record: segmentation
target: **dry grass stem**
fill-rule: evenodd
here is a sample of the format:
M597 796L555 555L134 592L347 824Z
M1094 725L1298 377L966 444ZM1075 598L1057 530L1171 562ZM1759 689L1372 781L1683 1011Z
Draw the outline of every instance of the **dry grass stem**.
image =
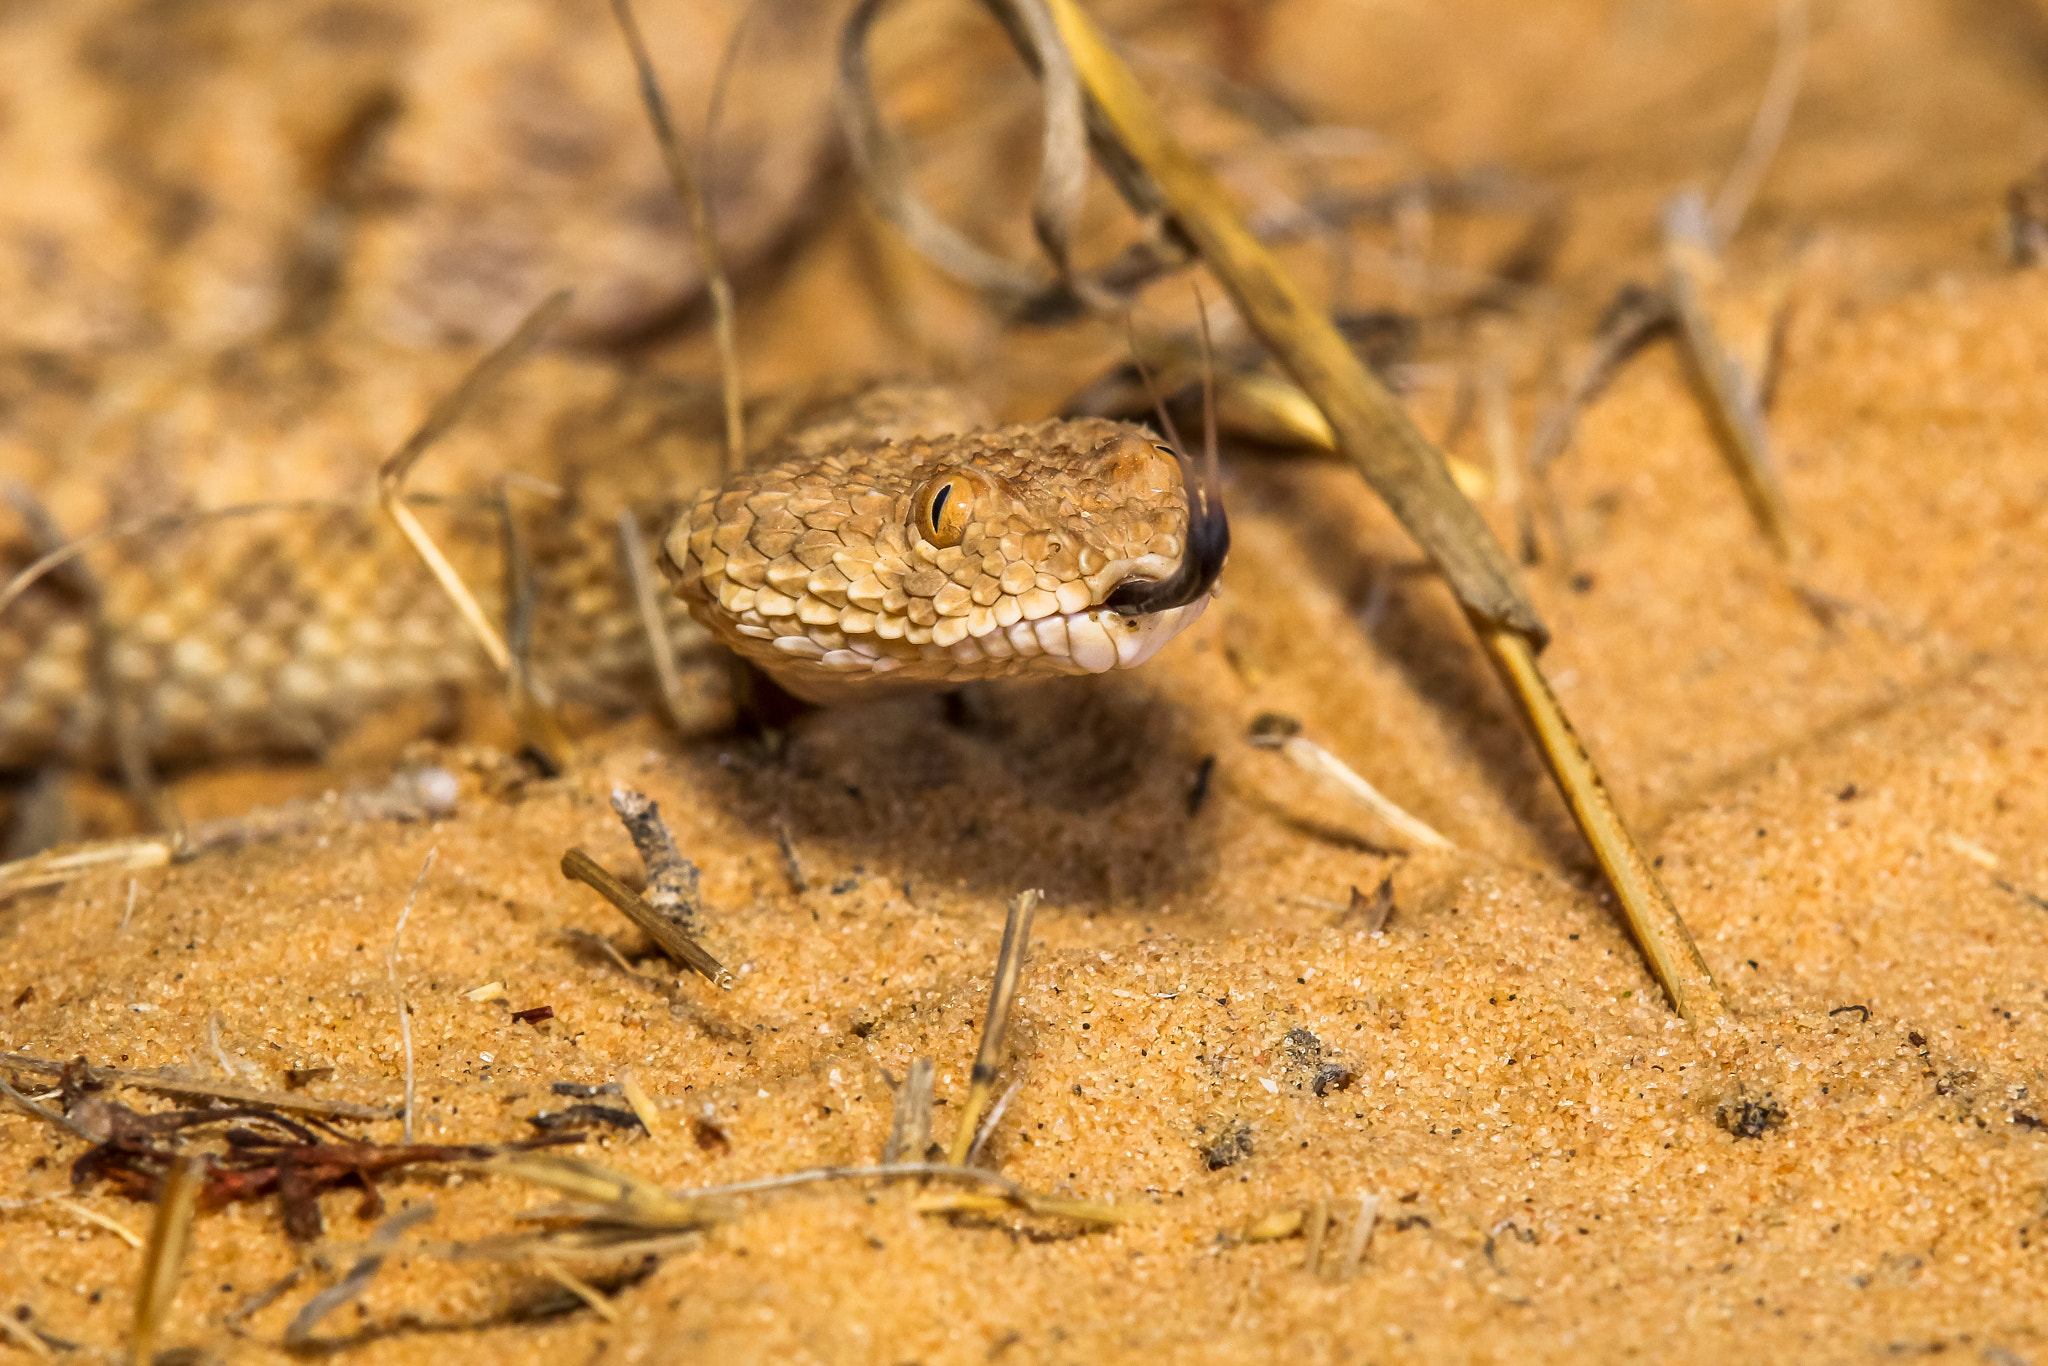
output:
M132 872L167 866L174 861L178 853L176 841L164 836L151 836L55 849L0 864L0 895L59 885L82 876L108 872Z
M140 1269L130 1347L130 1360L138 1366L147 1366L154 1361L156 1343L174 1297L189 1243L199 1194L204 1183L205 1161L195 1156L176 1157L165 1176Z
M1411 842L1428 848L1449 851L1457 847L1447 838L1385 797L1364 778L1323 747L1301 736L1291 736L1281 742L1280 749L1296 766L1311 774L1328 780Z
M964 1167L975 1142L981 1115L986 1106L1002 1059L1004 1041L1027 953L1032 918L1042 893L1031 888L1019 894L1009 904L1002 943L991 987L990 998L977 1055L970 1076L970 1087L949 1154L951 1165Z
M1334 1279L1347 1280L1356 1275L1362 1264L1377 1224L1380 1200L1376 1194L1361 1193L1358 1198L1358 1208L1354 1219L1346 1233L1342 1250L1333 1269Z
M657 1103L642 1085L635 1070L627 1067L621 1071L618 1078L621 1094L651 1138L659 1140L667 1136L667 1127L661 1118Z
M143 1246L143 1239L118 1221L65 1197L51 1195L46 1202L53 1206L62 1209L78 1218L113 1233L130 1247L138 1249Z
M1122 1207L1041 1194L988 1169L967 1167L950 1163L909 1161L869 1166L816 1168L748 1181L678 1193L678 1197L701 1201L722 1199L825 1183L922 1177L982 1186L998 1194L1009 1206L1035 1213L1068 1217L1087 1222L1110 1224L1130 1221L1138 1211Z
M1804 80L1810 21L1808 0L1779 0L1777 47L1771 71L1740 155L1724 180L1712 206L1709 220L1715 243L1724 245L1734 237L1781 145Z
M1539 477L1569 448L1583 411L1602 394L1623 365L1662 330L1674 322L1669 299L1660 292L1636 286L1623 291L1610 308L1595 340L1593 353L1571 383L1565 395L1544 412L1532 436L1528 464Z
M1547 634L1508 559L1477 512L1452 483L1441 455L1413 423L1400 403L1370 373L1326 313L1314 305L1252 232L1212 171L1176 140L1145 93L1075 0L1049 0L1061 33L1104 121L1131 158L1143 167L1210 268L1231 295L1241 315L1327 417L1342 454L1356 465L1435 562L1467 609L1540 639Z
M416 1097L416 1075L408 1009L398 971L398 960L405 926L424 880L435 861L438 851L437 847L429 848L401 911L387 955L387 975L398 1014L403 1054L404 1083L403 1118L403 1142L409 1146L414 1140L414 1112Z
M17 1090L4 1078L0 1078L0 1096L20 1109L25 1113L91 1141L92 1137L67 1116L47 1108ZM12 1055L0 1055L2 1059Z
M892 1111L891 1131L884 1148L881 1160L884 1166L907 1160L923 1160L931 1141L935 1061L930 1057L918 1057L912 1061L904 1080L896 1089Z
M589 1223L647 1231L678 1231L696 1228L726 1216L730 1210L724 1201L701 1192L676 1195L645 1179L585 1159L545 1153L507 1153L485 1162L483 1170L512 1176L576 1197L578 1203L527 1211L520 1217L546 1219L567 1218Z
M1538 667L1528 640L1516 633L1477 621L1473 623L1496 667L1507 680L1578 825L1595 854L1653 974L1681 1017L1692 1023L1725 1015L1726 1007L1708 969L1667 891L1622 819L1598 771Z
M722 262L712 209L701 177L695 173L684 154L661 88L659 77L629 0L613 0L612 11L625 39L635 70L640 95L672 186L689 215L691 233L713 312L714 336L720 362L726 445L726 474L741 467L746 453L743 392L736 336L736 310L733 292ZM721 63L719 89L723 88L724 68Z
M55 1360L54 1351L32 1330L15 1322L11 1314L0 1314L0 1331L7 1339L40 1360L48 1361Z
M778 819L776 826L777 839L785 875L793 892L800 895L808 890L808 882L791 832L786 821Z
M617 1325L619 1318L617 1310L602 1293L561 1266L552 1257L542 1256L537 1261L542 1272L567 1289L608 1323Z
M502 674L509 674L512 658L505 641L404 498L404 483L418 461L461 417L484 391L520 362L567 309L570 294L558 290L530 312L513 333L476 363L457 387L440 400L417 429L378 469L379 503L429 569L495 668Z
M591 857L581 847L573 847L565 853L560 864L565 877L590 886L649 935L671 959L699 973L721 989L730 990L735 983L732 974L694 940Z
M1757 383L1724 344L1704 300L1704 282L1718 274L1705 207L1696 195L1684 194L1667 206L1665 217L1666 289L1692 373L1698 384L1712 426L1752 514L1775 554L1784 560L1794 552L1789 507L1773 463Z
M169 1070L149 1071L87 1066L81 1074L88 1081L109 1083L178 1096L196 1096L329 1118L374 1121L397 1119L401 1111L394 1108L325 1100L244 1085L183 1077ZM24 1068L44 1075L62 1076L65 1063L11 1052L0 1052L0 1064ZM8 1088L0 1081L0 1093Z
M973 1164L995 1131L1009 1105L1021 1088L1022 1079L1012 1081L988 1112L979 1127L964 1160L967 1165Z
M1330 1207L1327 1199L1317 1199L1309 1209L1306 1220L1305 1237L1307 1243L1304 1259L1304 1270L1311 1275L1320 1275L1324 1246L1330 1223Z
M509 710L521 739L539 756L551 776L563 770L573 748L559 720L557 700L548 685L533 668L534 631L538 607L538 592L530 554L509 497L513 484L541 484L560 502L561 491L538 481L500 475L495 481L494 503L498 514L509 589L506 632L510 663L506 675Z
M1103 119L1158 185L1181 225L1238 305L1239 311L1329 419L1340 445L1443 572L1511 690L1661 982L1684 1017L1721 1011L1719 996L1675 908L1622 820L1536 664L1535 652L1547 634L1492 533L1451 482L1440 456L1389 393L1371 376L1324 312L1314 307L1250 231L1211 171L1177 142L1142 89L1075 0L1050 0L1061 30Z

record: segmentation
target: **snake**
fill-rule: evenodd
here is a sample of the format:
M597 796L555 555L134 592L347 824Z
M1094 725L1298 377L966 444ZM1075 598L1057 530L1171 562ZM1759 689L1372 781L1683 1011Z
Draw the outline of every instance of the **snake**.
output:
M1204 612L1229 546L1216 475L1134 425L1092 417L990 426L975 401L941 384L870 384L802 410L740 470L701 489L649 488L659 472L607 489L646 534L668 589L657 606L666 648L703 654L707 634L801 700L824 705L992 679L1105 673L1140 666ZM116 547L24 581L20 569L48 548L53 532L0 542L0 769L30 769L53 762L108 766L127 740L158 763L323 751L375 712L493 678L448 600L375 508L340 506L278 517L191 520ZM619 711L646 700L653 681L647 622L620 559L617 506L574 482L561 501L523 519L534 665L561 701ZM494 502L443 499L441 537L450 561L493 616L507 611L505 531ZM597 463L629 468L633 452L616 450Z

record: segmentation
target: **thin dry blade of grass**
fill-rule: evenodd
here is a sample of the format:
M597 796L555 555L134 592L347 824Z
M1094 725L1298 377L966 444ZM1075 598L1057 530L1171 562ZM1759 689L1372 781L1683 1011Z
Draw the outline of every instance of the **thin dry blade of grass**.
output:
M1393 397L1370 375L1324 311L1314 306L1249 228L1214 174L1175 139L1154 105L1075 0L1050 0L1056 20L1099 113L1129 154L1144 167L1247 321L1328 418L1343 453L1356 465L1442 571L1519 706L1673 1007L1689 1021L1725 1010L1690 934L1636 843L1535 661L1546 633L1502 549L1474 508L1457 492L1442 458Z
M746 451L743 393L737 347L735 299L719 248L712 209L704 188L704 180L690 166L671 118L654 63L629 0L612 0L612 9L634 65L641 100L662 155L673 190L688 212L692 237L713 310L714 337L720 360L726 443L726 474L739 469ZM722 90L727 67L722 61L718 86ZM714 97L713 131L717 96Z
M421 888L437 856L438 848L429 848L401 911L387 955L387 975L398 1014L402 1046L404 1086L403 1119L403 1142L409 1145L414 1141L414 1114L416 1098L416 1079L410 1017L398 966L404 930Z
M380 503L435 577L498 672L508 672L512 658L505 641L403 497L404 484L414 466L490 386L521 361L567 308L570 297L568 291L557 291L536 307L507 339L479 360L457 387L442 398L415 431L380 467L378 476Z
M155 1346L175 1293L189 1242L197 1203L206 1173L204 1159L183 1155L171 1165L159 1197L139 1276L130 1348L130 1360L138 1366L146 1366L154 1360Z
M882 1153L882 1164L889 1165L906 1160L921 1160L930 1146L935 1066L934 1058L922 1056L913 1060L903 1081L897 1088L893 1104L891 1131Z
M1042 893L1034 889L1022 892L1009 903L1004 935L991 987L989 1003L977 1055L970 1078L970 1088L950 1150L950 1163L964 1167L975 1142L981 1116L986 1108L1002 1058L1003 1046L1027 951L1032 918Z
M326 1100L235 1083L183 1077L165 1072L86 1066L80 1074L88 1081L110 1083L178 1096L197 1096L335 1119L375 1121L397 1118L400 1112L394 1108ZM61 1062L13 1052L0 1052L0 1064L15 1066L44 1075L62 1076L67 1065ZM0 1080L0 1094L8 1089Z
M1789 505L1774 466L1757 383L1723 341L1704 298L1704 281L1718 272L1705 205L1695 194L1681 195L1667 207L1665 217L1665 291L1670 300L1687 357L1718 440L1752 514L1775 555L1788 560L1794 551Z

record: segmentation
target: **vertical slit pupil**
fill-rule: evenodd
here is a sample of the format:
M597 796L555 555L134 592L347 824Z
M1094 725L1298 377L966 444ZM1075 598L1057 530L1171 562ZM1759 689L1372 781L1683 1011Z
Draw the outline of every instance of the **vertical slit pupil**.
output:
M933 497L929 519L934 529L938 528L946 505L953 491L953 485L949 482L940 486Z

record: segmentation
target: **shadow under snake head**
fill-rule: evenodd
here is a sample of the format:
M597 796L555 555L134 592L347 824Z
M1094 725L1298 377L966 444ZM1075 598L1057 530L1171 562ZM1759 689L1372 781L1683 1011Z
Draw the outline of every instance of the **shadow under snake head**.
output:
M704 493L667 534L661 560L677 594L714 635L798 697L824 703L907 686L941 687L997 677L1093 673L1138 666L1202 614L1229 543L1219 492L1139 428L1098 418L880 441L785 455Z

